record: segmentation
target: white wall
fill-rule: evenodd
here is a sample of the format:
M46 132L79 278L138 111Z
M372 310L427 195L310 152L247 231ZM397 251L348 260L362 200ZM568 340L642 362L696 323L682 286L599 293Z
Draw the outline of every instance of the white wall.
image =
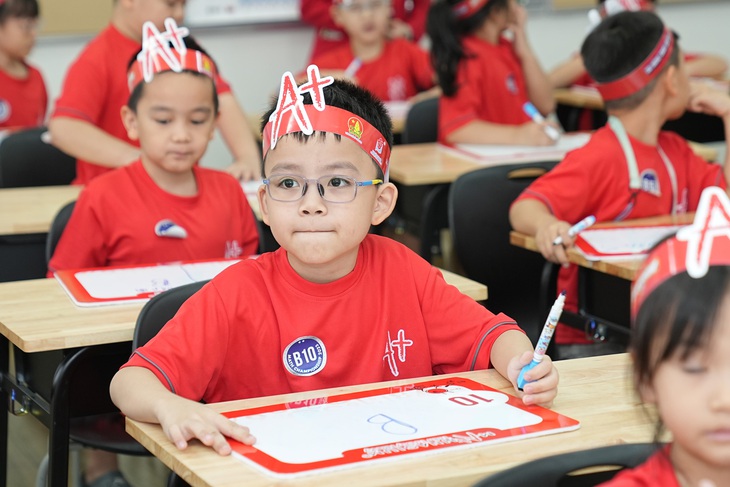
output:
M216 60L225 76L233 86L234 92L245 109L250 112L261 112L266 108L277 87L281 74L286 70L299 70L305 66L312 38L312 28L298 24L287 24L200 29L193 31L197 38ZM730 0L684 5L660 5L660 14L668 25L680 34L682 47L688 51L700 51L720 54L730 60L730 27L726 24L730 18ZM585 10L559 13L537 12L531 14L528 25L530 40L544 67L549 68L578 50L586 31L587 17ZM40 39L31 56L31 61L42 69L52 101L58 96L66 68L73 60L90 37L50 37ZM202 161L206 166L224 167L232 160L222 141L216 137Z

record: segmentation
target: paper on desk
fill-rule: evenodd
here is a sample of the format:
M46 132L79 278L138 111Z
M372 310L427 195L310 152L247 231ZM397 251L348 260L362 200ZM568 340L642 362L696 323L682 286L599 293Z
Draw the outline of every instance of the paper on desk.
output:
M664 238L677 232L681 225L664 225L662 226L634 227L608 228L589 229L580 233L576 238L575 246L590 260L627 260L639 258L643 258L653 246Z
M455 145L456 150L475 159L478 164L486 165L549 160L562 160L566 153L585 145L591 137L591 133L579 133L563 134L555 145L538 147L532 146L495 145L461 144Z

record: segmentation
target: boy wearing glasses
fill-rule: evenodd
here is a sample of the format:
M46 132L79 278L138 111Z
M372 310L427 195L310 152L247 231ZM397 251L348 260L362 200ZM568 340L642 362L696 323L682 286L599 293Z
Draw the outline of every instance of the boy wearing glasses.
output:
M388 35L389 25L392 15L391 0L333 0L330 11L334 23L346 32L349 42L320 55L314 57L312 63L318 65L323 73L332 75L337 78L347 79L371 92L382 101L406 101L414 96L435 86L435 79L428 53L412 42L403 38L390 39Z
M397 189L387 180L392 124L382 104L366 91L347 82L320 77L316 66L308 67L308 82L297 88L290 72L284 75L278 101L263 131L265 185L258 192L263 217L282 248L230 267L193 296L154 339L136 351L111 383L112 400L127 416L141 421L160 423L170 440L182 449L195 437L221 454L231 453L225 436L250 444L256 440L249 431L198 403L222 401L494 367L514 384L521 367L530 361L533 347L511 318L493 314L443 281L440 272L400 243L367 232L388 217L395 204ZM534 369L522 400L527 404L550 404L557 393L558 375L549 359Z

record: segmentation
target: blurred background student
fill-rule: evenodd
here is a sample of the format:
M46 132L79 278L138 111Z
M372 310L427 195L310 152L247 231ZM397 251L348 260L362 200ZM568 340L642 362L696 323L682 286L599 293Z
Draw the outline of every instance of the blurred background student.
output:
M428 14L427 30L432 42L432 60L443 95L440 100L439 113L439 140L450 144L463 143L531 145L549 145L555 143L546 133L543 125L533 122L523 109L524 102L532 102L540 113L547 115L553 111L555 106L548 79L528 41L526 32L527 12L516 0L436 0Z
M39 8L37 0L0 0L0 129L25 128L38 126L44 123L47 107L47 91L40 71L27 63L26 58L35 45L38 27Z

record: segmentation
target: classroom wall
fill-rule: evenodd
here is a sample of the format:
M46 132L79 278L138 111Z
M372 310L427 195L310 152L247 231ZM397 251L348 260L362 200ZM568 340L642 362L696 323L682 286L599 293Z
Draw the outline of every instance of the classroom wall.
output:
M303 68L308 56L312 38L312 29L302 24L248 25L233 27L198 29L193 32L204 47L211 53L221 67L224 75L231 82L236 95L246 110L252 112L262 112L277 88L281 73L286 70L298 70ZM687 5L660 5L659 12L666 22L680 34L682 47L689 51L702 51L718 53L730 60L730 29L727 24L730 14L730 0ZM577 50L585 34L587 22L586 10L565 12L535 12L530 15L528 29L530 40L544 67L550 68ZM91 37L85 36L69 37L42 37L30 58L44 73L51 101L58 96L66 69ZM232 159L220 139L215 138L203 160L203 164L212 167L225 167Z

